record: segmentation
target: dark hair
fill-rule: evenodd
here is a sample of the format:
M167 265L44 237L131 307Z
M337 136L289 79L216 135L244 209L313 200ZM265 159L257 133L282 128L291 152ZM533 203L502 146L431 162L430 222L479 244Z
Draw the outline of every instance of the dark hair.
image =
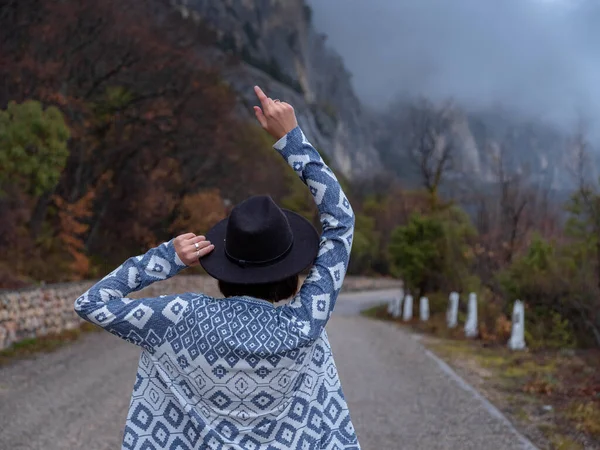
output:
M244 296L248 296L269 301L273 303L290 298L296 294L298 290L299 276L295 275L280 281L263 284L236 284L218 280L218 285L221 292L225 297Z

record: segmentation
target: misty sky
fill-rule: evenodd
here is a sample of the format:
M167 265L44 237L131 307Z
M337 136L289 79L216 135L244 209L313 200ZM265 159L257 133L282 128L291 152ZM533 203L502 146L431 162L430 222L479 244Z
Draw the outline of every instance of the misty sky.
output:
M384 105L393 93L414 95L425 94L435 99L451 97L472 108L485 108L497 102L533 117L549 120L570 129L579 115L585 115L592 129L600 118L600 1L588 0L311 0L316 27L329 35L329 45L341 53L354 78L356 91L364 102L375 107Z

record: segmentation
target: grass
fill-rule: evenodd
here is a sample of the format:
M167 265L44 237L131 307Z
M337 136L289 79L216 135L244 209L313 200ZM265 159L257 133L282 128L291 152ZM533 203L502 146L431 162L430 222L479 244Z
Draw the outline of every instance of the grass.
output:
M556 434L550 437L550 441L554 449L559 450L585 450L585 447L581 444L575 441L571 438L567 436Z
M94 332L101 330L100 328L89 323L84 323L78 328L67 330L57 334L51 334L34 338L28 338L13 344L11 347L0 351L0 367L21 359L33 356L40 353L45 353L54 351L80 338L83 333Z
M577 429L600 439L600 405L598 402L588 401L587 402L581 403L571 404L566 413L568 418L569 418L577 424Z
M363 311L364 316L375 319L394 321L424 336L423 343L449 363L470 382L474 384L517 424L542 448L562 450L570 449L600 448L600 352L595 350L562 350L511 351L504 345L465 339L462 328L447 330L444 314L433 315L427 323L416 320L407 323L390 317L387 313L387 304Z
M361 315L370 318L384 320L392 320L390 316L387 313L387 305L377 305L361 311Z

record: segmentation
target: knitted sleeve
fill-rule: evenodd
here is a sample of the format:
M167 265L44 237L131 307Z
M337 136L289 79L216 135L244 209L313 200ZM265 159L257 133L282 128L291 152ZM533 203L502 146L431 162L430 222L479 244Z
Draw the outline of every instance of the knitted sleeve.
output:
M298 126L275 144L274 148L278 150L291 167L308 187L318 208L323 230L318 255L308 277L302 286L298 294L290 304L280 308L281 314L285 317L305 336L312 340L319 337L333 310L347 270L353 238L355 218L351 206L336 177L304 135Z
M164 296L157 298L134 299L126 298L128 294L142 289L157 281L172 277L186 267L176 254L172 240L150 250L144 255L130 258L96 284L75 301L74 307L77 314L85 320L104 328L108 331L130 342L143 347L151 352L163 342L168 330L180 320L189 303L184 296Z

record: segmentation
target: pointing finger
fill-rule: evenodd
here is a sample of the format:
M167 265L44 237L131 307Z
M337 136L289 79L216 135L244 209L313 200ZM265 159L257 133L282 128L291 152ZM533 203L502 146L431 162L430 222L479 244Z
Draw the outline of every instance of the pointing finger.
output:
M268 103L268 98L261 88L257 86L255 86L254 90L264 110Z

